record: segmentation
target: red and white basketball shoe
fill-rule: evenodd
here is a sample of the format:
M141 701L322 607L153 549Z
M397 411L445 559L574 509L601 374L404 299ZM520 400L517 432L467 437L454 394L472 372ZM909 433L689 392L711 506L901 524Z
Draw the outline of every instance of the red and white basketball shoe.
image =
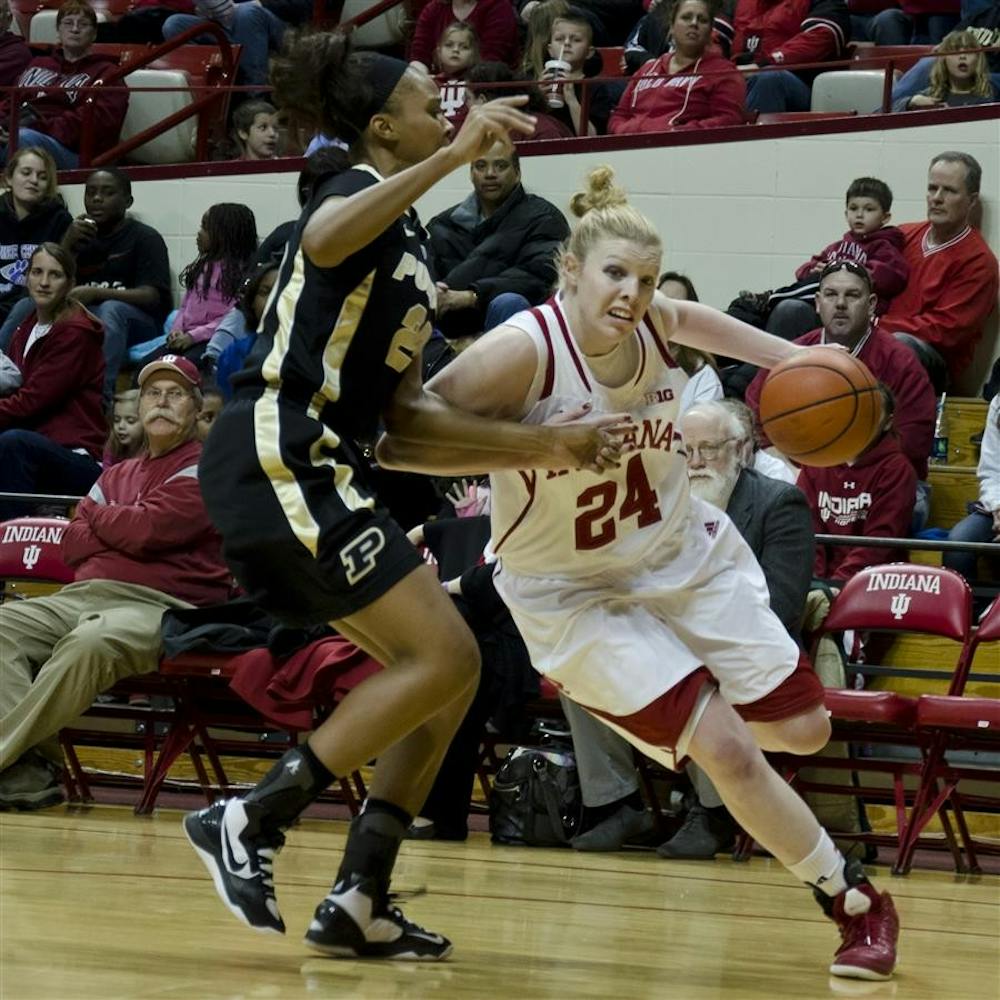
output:
M855 979L890 979L896 964L896 944L899 939L899 918L889 893L877 891L868 879L860 861L850 861L844 868L844 877L847 881L847 888L837 896L831 897L817 889L813 889L816 900L840 931L841 942L829 971L834 975Z
M896 962L899 931L899 919L892 899L888 892L878 892L867 879L860 862L849 862L845 869L848 888L832 899L817 889L813 892L827 914L837 924L842 940L829 970L833 975L864 980L886 980L891 978Z

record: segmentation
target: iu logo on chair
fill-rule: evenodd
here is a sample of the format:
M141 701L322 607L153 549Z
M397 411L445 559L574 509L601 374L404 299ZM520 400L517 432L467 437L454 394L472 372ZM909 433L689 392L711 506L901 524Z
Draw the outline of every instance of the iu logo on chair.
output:
M890 604L890 608L894 618L900 620L905 616L909 609L911 604L911 596L905 592L901 592L893 595Z
M23 564L28 571L32 570L37 564L42 553L40 546L32 544L25 547L22 558Z

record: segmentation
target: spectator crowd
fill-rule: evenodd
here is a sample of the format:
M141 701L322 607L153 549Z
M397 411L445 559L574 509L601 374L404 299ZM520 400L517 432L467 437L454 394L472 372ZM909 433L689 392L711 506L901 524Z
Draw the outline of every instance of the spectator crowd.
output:
M645 12L638 0L530 0L518 6L507 0L430 0L420 7L406 48L412 64L434 75L445 114L458 128L471 103L499 94L525 93L540 121L535 138L675 132L752 123L762 114L810 111L812 83L824 64L850 59L852 43L935 47L893 85L892 110L938 109L995 102L1000 91L1000 51L985 51L1000 44L1000 3L947 0L901 6L893 0L654 0ZM269 58L281 49L285 31L311 18L311 7L302 0L141 0L117 20L101 21L86 0L65 0L56 14L57 45L31 45L12 31L8 0L0 0L0 85L20 87L14 109L8 92L0 103L0 157L5 158L10 123L17 119L17 144L45 149L60 170L78 166L84 132L89 132L94 153L111 149L119 140L130 102L118 51L107 44L163 43L210 21L218 34L192 35L190 45L209 44L222 36L239 49L235 83L244 88L228 103L225 138L213 137L211 157L260 161L307 146L307 151L344 137L300 137L281 127L279 111L266 101Z

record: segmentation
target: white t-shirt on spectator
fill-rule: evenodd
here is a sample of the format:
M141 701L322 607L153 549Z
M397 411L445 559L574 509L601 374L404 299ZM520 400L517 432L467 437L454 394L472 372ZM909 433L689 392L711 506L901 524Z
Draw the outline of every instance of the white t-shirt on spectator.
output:
M761 450L755 453L753 466L755 470L766 476L794 484L797 479L797 471L782 459Z
M33 327L25 346L23 357L26 358L32 347L40 340L50 332L53 324L51 323L36 323Z

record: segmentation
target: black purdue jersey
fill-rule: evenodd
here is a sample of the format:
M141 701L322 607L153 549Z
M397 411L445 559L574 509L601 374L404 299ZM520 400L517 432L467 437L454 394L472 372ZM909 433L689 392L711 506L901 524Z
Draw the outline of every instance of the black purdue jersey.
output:
M256 396L268 391L276 393L279 401L306 405L326 425L362 441L373 439L382 410L395 391L403 372L422 349L431 332L435 289L427 264L426 235L414 210L410 209L371 242L333 268L320 268L310 262L301 249L302 232L313 214L327 197L351 195L383 180L375 168L360 165L320 182L298 221L283 256L278 279L267 304L260 334L244 370L232 379L239 397Z

